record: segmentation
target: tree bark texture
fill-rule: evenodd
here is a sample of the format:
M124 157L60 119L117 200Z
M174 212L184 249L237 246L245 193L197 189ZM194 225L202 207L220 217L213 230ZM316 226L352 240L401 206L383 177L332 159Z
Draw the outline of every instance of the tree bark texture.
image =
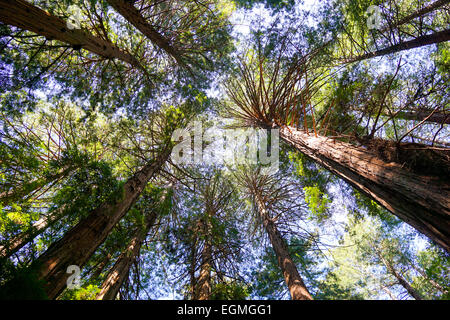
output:
M345 180L357 189L378 202L382 206L450 252L450 182L444 177L422 175L409 171L400 164L394 162L386 163L369 150L344 142L321 136L308 135L304 131L291 127L281 127L279 136L286 142L322 166Z
M345 62L348 63L360 61L372 58L391 54L402 51L420 47L428 45L435 44L443 42L450 40L450 29L445 30L426 35L420 36L414 39L407 41L402 42L383 49L367 53L354 58L346 59Z
M101 290L95 299L99 300L114 300L118 294L119 290L129 273L130 268L139 254L140 249L145 239L148 232L154 224L157 216L156 212L151 211L146 218L146 222L144 228L138 228L135 235L131 240L128 246L122 253L108 274L102 285Z
M136 9L132 3L124 0L108 0L108 3L120 14L158 47L174 58L181 66L185 66L184 65L181 54L173 46L169 41L169 40L165 38L151 25L148 22L141 14L138 9Z
M112 229L134 204L147 184L150 179L155 176L170 155L170 150L166 149L159 154L156 158L145 166L127 181L123 187L123 195L118 199L107 201L101 204L86 217L70 230L59 240L52 244L34 263L37 267L39 271L39 279L45 280L45 289L47 294L50 299L55 299L62 291L66 287L66 282L70 274L66 273L67 267L71 265L77 265L81 269L94 252L104 241Z
M269 217L263 202L257 195L256 200L259 214L262 219L264 227L269 237L272 246L276 254L279 266L282 272L289 290L292 300L313 300L300 275L295 264L290 256L288 249L285 242L273 221Z
M135 57L118 48L113 44L98 37L92 35L81 29L74 29L70 30L67 25L67 22L23 0L0 0L0 21L6 24L30 31L50 39L55 39L68 44L76 48L82 48L105 58L110 59L116 58L140 69L140 64Z
M0 246L0 258L8 258L18 251L37 236L42 233L60 217L61 211L57 209L48 216L43 217L34 223L29 230L23 231L7 241L4 246Z

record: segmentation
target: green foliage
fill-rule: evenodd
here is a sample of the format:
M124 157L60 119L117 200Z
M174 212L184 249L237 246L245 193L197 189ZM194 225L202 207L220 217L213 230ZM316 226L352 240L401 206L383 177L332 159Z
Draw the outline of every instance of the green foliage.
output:
M319 221L325 221L329 216L329 205L332 201L331 197L327 192L327 188L328 184L331 180L329 176L325 171L314 164L305 156L299 152L290 152L288 154L290 163L293 163L295 171L295 176L300 180L303 187L305 198L304 198L310 210L312 216Z
M86 286L78 289L69 289L64 292L60 298L62 300L95 300L97 294L100 292L100 288L92 284L90 284Z
M367 296L354 290L355 282L350 281L346 281L331 271L328 271L324 280L319 281L317 285L317 292L314 296L314 299L319 300L365 300ZM355 284L360 286L364 283L357 283Z
M403 291L406 295L406 289L399 285L398 279L392 270L394 270L399 274L421 295L427 299L446 299L446 295L436 288L432 286L430 281L431 277L444 289L449 286L447 279L441 277L448 269L448 259L438 251L432 252L437 248L433 248L415 254L410 247L414 234L402 232L400 224L390 224L376 216L370 217L349 218L348 228L342 239L339 247L333 249L332 254L334 262L330 269L332 275L333 283L339 287L348 288L352 296L359 296L365 299L372 298L380 300L384 292L383 288L400 295ZM422 276L426 269L431 269L436 268L430 278ZM421 257L430 257L426 258L422 260Z
M352 192L355 199L355 203L357 207L365 211L369 216L373 217L377 217L389 225L394 226L398 225L402 222L394 216L385 209L383 208L376 202L353 188ZM352 212L357 217L363 218L362 217L359 210Z
M320 222L328 217L327 213L328 205L331 201L329 200L327 195L321 192L319 188L314 186L315 187L304 187L303 189L305 193L305 202L307 203L312 214L317 217Z
M248 286L244 284L233 282L221 282L213 284L210 300L245 300L250 294Z
M436 60L436 64L440 73L444 75L448 75L448 71L450 68L450 46L448 42L444 42L444 43L438 45L438 50L432 55Z
M264 297L270 299L278 299L286 297L287 291L284 277L278 264L277 256L272 248L266 248L263 252L261 259L257 266L252 272L251 278L253 279L252 284L252 295L259 297ZM290 256L297 268L299 273L313 296L318 287L318 283L320 274L317 269L320 259L310 252L313 245L311 239L307 239L292 237L288 243L288 248Z
M22 212L22 208L18 205L14 203L9 207L11 208L7 211L2 210L1 212L0 219L0 232L4 234L5 233L7 229L11 229L15 225L26 225L30 222L31 218L32 217L28 214L23 214Z
M91 210L97 207L99 203L106 201L117 202L123 197L123 191L122 182L117 181L112 172L111 166L107 163L102 161L89 161L68 178L66 182L56 193L54 197L54 201L55 207L64 207L64 211L69 215L75 217L83 217Z
M413 281L413 287L414 287L428 297L434 299L450 300L450 281L448 277L448 270L450 270L450 258L448 253L435 245L430 245L425 249L418 252L416 260L417 268L421 269L423 274L419 274ZM438 290L432 282L437 283L440 287Z
M11 92L11 91L3 93L0 92L0 110L10 117L18 117L27 112L33 111L36 108L37 100L35 96L30 94L24 90L17 90Z
M327 184L332 181L328 173L314 163L303 154L299 152L288 151L288 155L289 161L293 164L295 171L296 177L298 177L303 185L307 187L317 187L323 193L327 192L326 191Z
M295 6L295 0L242 0L234 0L234 1L238 7L243 7L249 9L259 3L263 3L265 7L277 10L286 9L290 10L294 8Z
M121 292L126 299L166 297L173 293L189 298L204 258L203 248L211 246L211 299L288 298L288 292L274 251L260 241L261 215L256 215L255 194L245 189L240 181L231 181L221 166L177 167L169 159L136 199L125 199L124 183L140 169L156 160L160 152L170 150L174 130L187 127L193 119L213 119L218 113L227 118L233 110L220 85L229 78L235 82L234 92L248 118L245 125L262 125L250 119L263 113L264 127L306 120L311 130L314 116L318 134L376 152L366 141L384 140L391 145L410 129L415 129L402 142L432 141L444 150L448 131L442 124L408 119L406 113L435 108L436 114L448 111L449 42L404 53L409 58L399 61L395 55L348 64L344 61L447 27L448 13L442 8L396 27L395 22L425 5L426 1L333 0L316 2L317 7L299 12L304 0L266 0L156 1L138 8L145 19L173 49L171 54L136 29L104 0L33 1L29 2L63 19L69 19L68 5L75 4L83 11L83 31L106 40L135 59L133 64L105 57L14 27L0 24L0 245L32 230L35 222L54 214L58 218L11 257L0 261L0 299L46 299L42 282L30 265L50 246L101 204L119 204L124 200L133 200L123 217L83 266L84 287L76 290L65 290L60 300L94 300L104 278L133 235L147 225L148 217L157 217L132 266ZM332 197L343 182L300 152L295 152L286 144L281 144L280 171L263 186L263 201L286 242L290 255L315 299L376 299L389 297L410 298L391 269L396 269L419 294L428 299L450 299L448 273L450 269L448 253L426 242L376 202L348 186L337 192L343 207L332 208ZM396 161L405 168L446 178L448 158L420 157L418 151L393 160L373 152L387 162ZM248 21L250 33L246 39L232 39L235 13L255 16L264 5L264 15ZM367 8L377 4L382 10L383 25L395 27L387 31L368 29ZM235 76L240 70L239 57L253 61L245 81ZM290 77L248 89L245 82L269 78L273 75ZM294 79L299 79L288 91L282 87ZM265 181L259 171L254 185ZM309 82L308 91L300 88Z
M252 283L252 292L257 296L261 297L265 297L269 299L279 299L286 290L284 287L284 281L283 276L278 266L278 262L272 248L265 250L261 261L256 269L252 271L252 277L254 280Z

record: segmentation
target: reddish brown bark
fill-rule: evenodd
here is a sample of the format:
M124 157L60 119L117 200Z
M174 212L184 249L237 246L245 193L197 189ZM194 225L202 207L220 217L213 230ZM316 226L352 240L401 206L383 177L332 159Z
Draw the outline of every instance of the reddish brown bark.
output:
M211 279L212 257L212 248L210 243L207 238L204 244L202 252L202 260L200 268L200 273L198 278L196 282L196 295L193 300L209 300L211 293Z
M427 236L448 251L450 251L450 183L446 178L418 174L410 171L400 164L392 162L388 163L383 161L369 150L348 143L327 138L322 136L314 137L292 127L282 127L280 131L280 136L283 140L333 173L344 179L354 187L378 202L382 206L391 212L399 218Z
M195 234L193 236L192 245L190 249L190 267L189 271L190 279L190 286L191 284L190 291L190 295L191 299L195 299L196 281L195 273L196 265L196 252L197 238Z
M185 65L182 59L181 53L171 44L169 40L165 38L151 25L147 21L141 14L138 9L135 8L132 3L124 0L108 0L108 3L120 14L143 34L153 42L153 43L175 59L181 66Z
M256 195L256 204L264 226L269 237L272 246L275 252L279 266L282 272L289 290L292 299L295 300L314 300L313 299L303 281L290 255L285 242L272 219L268 215L264 202Z
M210 298L212 289L211 284L212 254L212 247L210 234L211 230L211 225L209 220L214 213L210 206L212 198L207 198L206 200L205 207L208 213L206 216L207 221L200 219L197 224L196 232L200 233L204 239L203 250L202 248L200 271L199 275L196 280L194 276L195 268L195 251L191 252L191 277L191 283L193 290L192 300L209 300ZM194 236L195 239L194 250L197 237Z
M406 289L406 290L414 299L419 300L423 300L423 298L409 283L392 265L392 264L381 255L383 254L379 252L378 254L380 257L383 263L386 267L389 273L390 273L396 278L398 282L402 287Z
M117 296L119 290L129 273L130 268L138 255L143 242L144 241L149 230L153 226L157 216L155 212L151 212L146 218L145 226L142 228L138 228L135 235L131 240L127 248L122 253L108 274L102 285L101 290L95 299L99 300L114 300Z
M94 36L81 29L76 29L70 30L67 26L67 22L23 0L0 0L0 21L6 24L11 25L26 30L28 30L51 39L55 39L71 45L76 48L82 48L96 54L109 59L116 58L140 69L140 65L136 58L113 45L113 44L100 38Z
M383 32L387 30L392 29L409 22L416 18L426 15L426 14L435 10L449 3L449 1L447 0L439 0L425 6L418 10L402 18L390 25L388 25L379 31Z
M10 190L0 193L0 203L6 205L10 203L15 202L27 196L31 193L39 189L66 176L77 168L74 166L67 166L60 169L55 173L41 178L26 182L19 186L14 189Z
M435 44L443 42L450 40L450 29L449 29L438 32L435 33L417 37L417 38L407 41L402 42L398 44L376 51L367 53L354 58L346 59L345 62L348 63L360 61L372 58L386 55L391 54L402 51L420 47L428 45Z
M117 223L126 213L136 201L147 184L150 179L155 175L166 161L170 155L170 150L167 149L162 152L151 162L145 166L126 182L123 188L123 193L120 199L114 199L101 204L73 228L66 233L63 238L51 245L46 252L37 259L34 264L38 269L38 273L39 279L45 280L45 290L50 300L55 298L65 289L67 278L71 275L66 272L68 266L75 265L82 268L87 261L98 247L102 244L112 229Z
M61 210L57 210L49 215L40 219L33 224L30 229L20 233L15 236L7 241L4 246L0 246L0 258L7 258L11 256L36 237L43 232L59 218L60 218Z
M401 112L396 115L396 119L397 118L408 120L413 120L422 121L426 119L427 122L432 122L440 124L450 124L450 113L446 114L445 114L441 112L435 112L431 115L432 111L426 111L418 110L420 111L412 112Z

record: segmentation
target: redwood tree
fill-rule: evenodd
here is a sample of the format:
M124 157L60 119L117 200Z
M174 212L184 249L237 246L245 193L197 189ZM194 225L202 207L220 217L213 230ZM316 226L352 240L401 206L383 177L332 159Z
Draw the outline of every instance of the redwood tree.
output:
M150 212L145 220L145 226L136 230L135 234L131 239L128 245L119 257L114 265L109 272L101 287L101 289L96 298L96 299L109 300L114 300L117 295L122 284L125 279L129 274L129 270L138 255L143 242L148 232L153 225L157 217L157 212Z
M135 229L129 243L117 259L115 263L108 273L101 286L100 290L95 299L110 300L114 300L119 292L119 290L129 273L131 267L138 257L142 246L149 232L153 227L158 219L159 221L170 212L172 200L172 191L170 187L165 189L156 188L152 185L145 190L143 195L135 207L142 215L142 221L136 221Z
M253 62L247 63L243 62L240 67L240 80L230 80L227 86L227 93L235 106L229 108L229 112L244 125L265 128L278 128L281 139L319 164L346 181L354 187L375 200L385 208L450 252L450 182L444 177L438 176L432 171L423 173L408 167L408 161L415 156L414 151L405 150L405 157L400 160L396 158L396 149L392 158L386 158L376 152L375 144L387 146L391 143L382 139L372 140L364 145L358 145L358 139L354 137L352 143L339 139L339 132L335 138L319 135L312 117L313 133L308 130L307 119L312 116L307 114L307 109L310 105L313 87L308 80L307 68L309 56L300 57L284 71L279 61L274 63L274 72L270 72L263 57L259 55ZM434 164L447 173L449 165L444 153L442 162L439 156L430 151L431 155L425 153L424 157L433 157ZM302 115L305 123L300 130L299 115ZM427 146L417 144L417 148L426 150ZM260 75L257 79L254 74Z
M90 35L85 30L75 28L71 30L67 27L67 22L57 17L56 17L24 0L2 0L0 3L0 21L4 23L37 33L50 39L55 39L66 43L76 48L82 48L101 56L110 59L116 58L125 62L135 67L140 68L140 63L136 58L123 50L119 49L111 43L100 38Z
M272 176L262 173L261 168L255 169L249 168L245 168L235 176L239 182L251 196L253 202L259 219L264 227L277 258L278 263L291 296L292 300L311 300L313 299L297 269L297 268L291 256L286 243L277 227L275 216L270 214L266 203L274 203L280 200L282 192L281 189L288 189L283 186L277 186L277 181Z
M38 269L38 278L45 281L45 291L50 299L56 298L66 286L66 282L70 274L67 273L67 267L71 265L83 266L94 252L102 243L115 225L127 212L136 201L147 184L149 180L157 174L168 158L170 154L170 149L165 148L154 160L147 164L140 170L133 175L123 186L123 190L117 199L111 199L101 204L84 219L79 222L76 226L69 231L58 241L50 246L47 251L40 256L34 263Z

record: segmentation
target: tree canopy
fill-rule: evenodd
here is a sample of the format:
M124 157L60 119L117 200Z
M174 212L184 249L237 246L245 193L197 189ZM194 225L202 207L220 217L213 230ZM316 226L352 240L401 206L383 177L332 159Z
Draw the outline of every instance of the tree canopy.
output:
M216 300L290 299L297 300L448 300L450 287L450 92L450 7L448 1L436 0L367 1L353 0L308 1L168 0L0 0L0 299L120 300L167 299Z

